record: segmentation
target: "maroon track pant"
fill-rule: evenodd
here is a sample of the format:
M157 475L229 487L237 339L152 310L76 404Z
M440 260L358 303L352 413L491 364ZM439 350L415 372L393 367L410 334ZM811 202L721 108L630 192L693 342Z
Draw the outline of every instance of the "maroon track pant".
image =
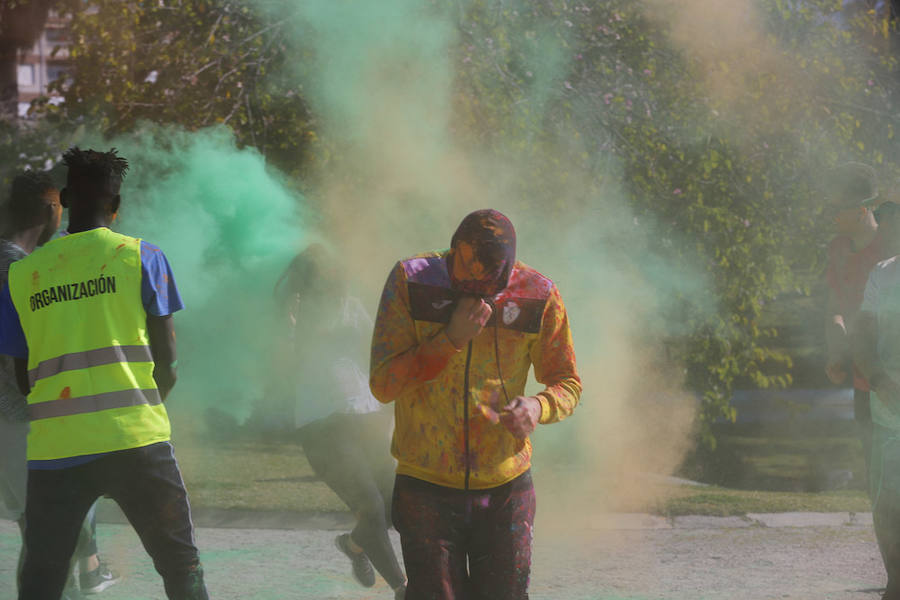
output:
M408 583L406 600L527 600L532 546L532 532L536 502L530 471L497 489L464 491L431 484L414 478L397 475L392 504L394 525L400 535Z

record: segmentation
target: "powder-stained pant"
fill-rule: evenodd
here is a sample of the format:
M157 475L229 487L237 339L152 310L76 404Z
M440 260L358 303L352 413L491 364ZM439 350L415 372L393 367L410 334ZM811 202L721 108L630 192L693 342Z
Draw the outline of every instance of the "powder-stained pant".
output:
M163 579L169 600L208 600L194 538L187 495L170 443L163 442L144 447L110 453L86 464L62 469L29 471L25 517L25 559L19 595L19 600L58 600L65 584L69 565L85 515L98 497L108 495L118 503L137 533Z
M397 476L393 500L393 520L400 535L405 567L409 581L406 600L527 600L532 546L532 533L536 502L530 471L505 485L487 490L460 490L439 486L406 476Z

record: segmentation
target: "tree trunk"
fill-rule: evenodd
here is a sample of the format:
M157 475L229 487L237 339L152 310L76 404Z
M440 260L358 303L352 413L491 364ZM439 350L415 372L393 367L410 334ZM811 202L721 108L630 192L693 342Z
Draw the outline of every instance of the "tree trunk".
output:
M17 48L11 44L7 44L0 40L0 121L11 121L17 118L18 112L17 54Z
M18 81L17 74L18 50L30 48L40 35L46 23L50 6L53 0L18 0L14 2L6 0L0 0L0 121L15 120L18 115Z

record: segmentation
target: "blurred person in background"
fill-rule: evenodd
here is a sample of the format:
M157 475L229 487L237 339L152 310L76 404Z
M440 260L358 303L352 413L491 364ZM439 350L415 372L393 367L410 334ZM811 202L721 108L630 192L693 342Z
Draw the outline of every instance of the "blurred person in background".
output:
M892 257L878 263L871 272L865 287L864 299L851 327L852 355L855 363L870 385L871 412L873 424L869 482L875 532L888 577L884 600L900 600L900 255L900 204L889 200L877 208L875 214L887 253Z
M869 404L869 384L851 359L848 330L863 301L863 294L870 270L879 262L891 256L874 217L873 210L877 197L874 169L859 163L845 163L833 171L826 179L827 212L833 220L837 234L828 247L827 283L828 289L825 324L826 342L826 373L830 381L838 386L852 382L854 390L854 414L862 444L867 472L871 453L872 423Z
M406 579L387 533L392 524L390 510L395 466L389 451L394 416L370 394L366 372L368 342L374 324L359 299L349 294L334 257L321 244L313 244L296 256L276 284L275 295L288 332L290 352L279 360L284 380L293 384L297 397L295 422L305 455L315 473L341 498L358 520L354 530L336 537L335 544L349 559L353 576L362 586L371 587L376 583L373 566L392 589L397 600L404 599Z
M13 179L3 213L5 226L0 243L0 288L6 287L9 268L12 263L23 258L50 239L59 227L62 213L58 190L47 172L30 170L18 175ZM24 517L27 474L26 444L28 431L27 402L17 384L13 361L9 356L0 355L0 450L0 493L11 516L18 524L23 536L17 572L20 576L24 556ZM84 521L73 558L79 570L79 586L75 585L73 565L62 600L78 598L78 590L85 594L99 593L118 581L118 576L99 560L96 537L96 503Z
M119 504L161 574L168 599L207 600L186 491L170 440L170 425L163 402L175 384L175 334L172 313L184 308L168 262L160 248L110 230L121 203L120 188L128 163L114 151L100 152L73 148L64 154L68 182L60 195L61 205L69 209L68 231L10 266L7 285L0 294L0 353L14 357L16 381L27 398L30 427L27 444L28 474L25 513L25 558L20 579L19 600L60 600L83 520L99 497L106 494Z
M384 403L393 402L396 422L391 451L398 460L393 502L394 522L400 535L408 579L408 600L523 600L528 598L535 502L531 473L531 434L538 424L554 423L573 413L582 392L566 311L555 283L516 259L516 236L511 221L496 210L478 210L465 217L452 237L450 250L425 253L399 262L390 273L382 293L372 340L370 383L374 396ZM527 377L532 365L536 380L546 387L535 396L524 396Z

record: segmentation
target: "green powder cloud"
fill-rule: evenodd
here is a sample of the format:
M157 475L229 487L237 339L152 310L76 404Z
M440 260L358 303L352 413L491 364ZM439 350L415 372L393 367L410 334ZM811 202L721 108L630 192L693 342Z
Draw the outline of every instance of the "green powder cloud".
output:
M131 164L122 189L122 208L114 229L158 245L168 257L187 309L175 316L178 343L180 379L169 403L175 410L214 407L244 417L262 394L261 387L273 352L272 335L274 307L271 288L283 268L307 241L309 216L303 198L266 166L262 157L252 149L237 149L229 130L223 127L193 133L146 124L137 132L110 140L81 142L100 149L115 145Z

